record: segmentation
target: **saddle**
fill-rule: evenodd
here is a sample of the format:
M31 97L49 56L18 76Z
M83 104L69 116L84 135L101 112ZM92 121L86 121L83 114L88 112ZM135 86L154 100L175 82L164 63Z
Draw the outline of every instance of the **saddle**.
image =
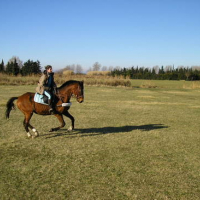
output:
M42 95L38 93L35 93L34 98L34 102L39 103L44 105L48 105L48 97L46 95ZM60 105L56 105L59 107L69 107L73 104L70 102L68 103L63 103Z
M48 105L48 97L45 96L47 95L42 95L38 93L35 93L34 97L34 101L37 103L44 104L44 105Z

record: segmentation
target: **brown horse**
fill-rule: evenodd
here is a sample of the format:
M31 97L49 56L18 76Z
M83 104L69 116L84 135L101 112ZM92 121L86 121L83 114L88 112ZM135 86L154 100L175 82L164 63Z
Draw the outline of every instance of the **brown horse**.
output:
M67 130L73 130L74 128L74 118L68 111L70 107L68 106L63 107L62 104L65 103L70 103L70 97L75 96L77 101L81 104L84 100L84 88L83 81L76 81L72 80L66 82L61 86L57 89L54 100L55 112L54 116L56 116L60 122L61 126L54 128L50 128L50 132L59 130L61 128L65 126L65 123L63 119L63 115L67 117L71 120L71 125L69 129ZM15 107L13 102L17 99L17 106L25 116L23 123L24 127L29 138L31 137L33 138L39 136L38 131L29 123L31 118L34 112L35 113L41 115L50 115L49 110L49 106L47 105L41 104L34 102L34 93L32 93L28 92L18 97L13 97L9 99L7 103L6 116L7 120L9 118L10 112ZM29 127L34 132L33 136L29 131Z

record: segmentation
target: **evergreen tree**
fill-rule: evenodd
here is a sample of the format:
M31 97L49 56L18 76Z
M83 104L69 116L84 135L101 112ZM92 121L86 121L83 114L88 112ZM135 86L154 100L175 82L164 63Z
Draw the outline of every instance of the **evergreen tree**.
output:
M2 63L0 65L0 73L4 72L5 71L4 62L2 58Z
M159 68L159 74L164 74L165 72L164 71L164 67L162 66L160 70Z
M15 58L14 62L12 61L7 63L6 69L6 73L10 75L14 75L17 76L20 72L20 68Z
M174 69L174 66L169 68L169 65L166 69L166 71L165 71L163 66L160 68L154 68L151 70L148 68L138 68L138 66L135 70L134 67L133 67L129 69L125 68L121 69L116 69L116 68L111 72L112 76L124 76L124 78L127 78L128 77L132 79L141 79L168 80L191 80L200 80L200 69L186 68L183 67ZM158 71L159 73L155 72Z
M13 62L10 63L9 61L6 66L6 73L10 75L14 74L13 73Z
M13 75L17 76L19 74L20 70L20 68L15 58L13 65Z
M40 63L38 60L35 62L30 60L30 59L26 62L25 62L21 70L22 75L28 75L41 73L41 68Z

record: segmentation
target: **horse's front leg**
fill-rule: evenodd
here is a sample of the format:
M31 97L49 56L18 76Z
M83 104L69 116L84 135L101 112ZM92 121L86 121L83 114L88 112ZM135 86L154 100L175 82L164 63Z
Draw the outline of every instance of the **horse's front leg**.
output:
M59 130L59 129L64 127L65 125L65 124L62 114L58 114L54 115L56 116L61 124L61 126L55 128L51 128L49 132L51 132Z
M75 120L73 116L67 111L66 112L62 114L67 117L71 120L71 126L67 129L70 131L74 130L74 124Z

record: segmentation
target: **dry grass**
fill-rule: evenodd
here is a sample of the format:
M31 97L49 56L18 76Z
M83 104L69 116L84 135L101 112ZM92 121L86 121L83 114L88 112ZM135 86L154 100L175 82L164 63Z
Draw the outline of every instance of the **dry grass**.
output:
M89 71L87 74L87 76L93 77L96 76L106 76L107 77L111 75L111 72L109 71Z
M83 75L76 75L71 72L67 71L68 72L62 74L56 73L55 76L55 82L56 82L58 86L62 84L68 80L80 80L80 81L84 80L85 84L85 85L106 86L120 86L124 87L143 88L151 88L176 89L185 89L192 90L199 89L200 87L200 81L170 81L162 80L164 81L158 80L140 80L128 79L124 79L123 76L119 77L113 77L108 75L106 71L104 75L96 75L92 73L91 74ZM37 85L40 75L24 76L9 76L5 74L0 74L0 85Z
M74 75L74 72L71 70L66 70L61 73L66 77Z
M200 87L200 81L178 81L160 80L142 80L130 79L131 83L132 86L136 88L154 88L171 89L169 90L178 89L185 89L192 90L199 89Z
M37 85L37 83L39 79L40 75L22 76L21 75L15 76L9 76L5 74L1 74L0 72L0 85Z
M157 88L157 87L153 81L149 80L145 81L140 85L140 88Z
M188 84L188 81L186 85L185 83L183 86L184 89L200 89L200 81L192 81L194 82L189 82Z
M70 70L66 71L62 74L55 74L55 75L54 79L58 86L69 80L75 79L76 80L84 80L85 84L85 85L89 85L108 86L116 86L131 87L131 83L129 80L125 80L113 78L109 76L104 76L104 78L101 77L103 76L98 76L92 75L94 76L88 75L73 75L72 71L68 71ZM5 74L0 74L0 85L37 85L40 75L24 76L9 76Z

